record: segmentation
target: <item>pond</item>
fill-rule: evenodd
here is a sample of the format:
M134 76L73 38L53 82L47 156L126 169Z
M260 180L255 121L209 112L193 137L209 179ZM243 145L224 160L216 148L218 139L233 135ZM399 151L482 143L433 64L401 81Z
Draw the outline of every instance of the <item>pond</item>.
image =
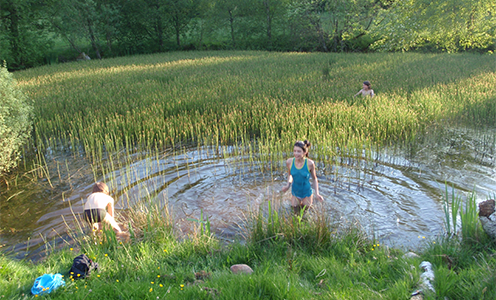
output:
M19 258L40 259L48 248L56 248L72 244L70 238L66 235L67 229L77 226L75 222L83 212L83 204L96 180L109 183L118 213L136 205L146 199L161 206L167 205L172 212L177 230L187 234L195 224L190 219L199 219L201 213L208 216L214 233L227 242L240 237L242 224L248 214L271 201L277 201L289 209L290 192L283 194L279 192L286 182L283 162L261 162L249 156L233 155L233 148L215 149L207 147L184 147L174 151L170 149L158 155L148 156L142 153L126 154L125 162L116 163L110 158L104 163L113 165L112 172L104 174L82 157L76 157L62 151L47 151L45 176L37 177L36 172L24 173L9 181L9 188L0 193L1 225L0 250ZM440 128L424 135L406 145L385 147L368 154L372 159L352 157L336 157L334 165L328 165L316 158L320 192L326 200L316 206L339 217L338 222L355 222L361 225L367 234L374 237L383 244L413 250L445 232L443 207L446 187L451 195L452 189L464 199L472 191L476 192L478 202L491 198L496 189L494 152L496 131L492 129Z

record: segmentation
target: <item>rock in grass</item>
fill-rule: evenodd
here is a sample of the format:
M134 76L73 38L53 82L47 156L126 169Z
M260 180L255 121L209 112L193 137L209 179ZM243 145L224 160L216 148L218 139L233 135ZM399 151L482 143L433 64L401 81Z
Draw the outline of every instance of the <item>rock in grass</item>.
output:
M496 239L496 219L495 204L495 200L491 199L491 200L484 201L480 203L479 204L479 219L483 228L486 233L494 239Z
M407 259L412 258L419 258L420 256L413 252L408 252L404 254L403 257L403 258Z
M480 203L479 204L479 217L488 217L494 213L495 211L495 200L491 199L492 200L487 200Z
M235 274L249 274L253 273L253 272L252 268L245 264L237 264L232 266L231 265L230 270Z

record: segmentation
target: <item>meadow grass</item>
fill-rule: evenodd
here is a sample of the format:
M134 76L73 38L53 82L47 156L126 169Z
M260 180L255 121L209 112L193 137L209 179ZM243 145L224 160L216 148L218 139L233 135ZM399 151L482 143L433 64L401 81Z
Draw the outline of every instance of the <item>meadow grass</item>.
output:
M64 149L79 153L82 149L94 162L101 159L105 152L114 153L122 149L163 149L185 141L206 145L257 145L256 151L277 160L282 158L280 154L291 150L291 144L298 139L308 139L318 146L312 151L325 161L337 155L338 151L351 154L360 153L371 145L411 139L434 122L452 120L476 124L493 124L496 113L495 102L496 64L493 56L466 54L449 55L401 54L347 54L240 52L180 52L46 66L16 73L16 77L23 89L35 102L36 115L33 145L38 151ZM351 98L360 88L362 80L370 80L377 94L376 98Z

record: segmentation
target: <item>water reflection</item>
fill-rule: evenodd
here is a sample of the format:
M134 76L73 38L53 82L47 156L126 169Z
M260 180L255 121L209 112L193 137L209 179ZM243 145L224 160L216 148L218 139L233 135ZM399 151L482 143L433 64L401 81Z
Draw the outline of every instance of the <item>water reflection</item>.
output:
M169 151L149 157L139 153L125 157L124 163L109 158L107 163L112 171L98 171L82 158L75 158L62 152L53 151L47 160L50 180L24 176L17 186L0 194L1 224L0 242L3 251L12 252L19 258L26 256L35 259L43 255L43 247L48 240L56 247L72 242L64 233L83 212L83 202L90 193L94 179L106 181L113 192L117 211L122 211L146 199L160 205L167 203L172 209L178 229L188 234L194 224L188 218L199 219L201 211L208 216L215 234L231 240L239 233L239 226L248 212L270 201L280 201L289 207L290 192L283 195L278 192L286 182L282 161L271 171L255 159L241 156L223 157L211 148L188 148L175 152ZM347 157L337 160L339 164L328 166L317 160L320 193L325 197L325 209L338 211L344 221L358 220L368 233L372 234L384 244L409 248L416 248L427 239L444 233L444 219L443 202L445 183L464 193L476 190L479 201L486 200L496 189L494 161L494 132L451 128L436 132L404 147L383 148L372 154L373 161Z

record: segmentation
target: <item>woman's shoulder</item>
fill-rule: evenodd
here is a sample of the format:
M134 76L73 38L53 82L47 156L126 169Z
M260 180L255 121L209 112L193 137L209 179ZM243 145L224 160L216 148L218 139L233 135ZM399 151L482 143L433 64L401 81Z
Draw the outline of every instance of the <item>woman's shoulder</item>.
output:
M93 193L89 196L95 198L96 198L100 200L105 200L109 201L112 200L113 202L113 198L109 195L106 194L102 192L95 192L97 193Z
M307 159L307 163L309 167L311 167L315 165L314 161L308 158Z

